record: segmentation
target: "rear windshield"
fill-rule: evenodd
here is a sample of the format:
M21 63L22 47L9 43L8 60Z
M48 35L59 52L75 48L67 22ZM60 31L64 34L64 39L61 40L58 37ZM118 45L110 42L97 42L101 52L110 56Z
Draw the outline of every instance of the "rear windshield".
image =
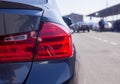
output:
M4 35L9 34L18 33L30 31L37 30L39 27L40 17L39 16L25 15L11 14L0 14L0 35Z
M21 3L30 4L36 4L37 5L42 4L46 4L47 2L47 0L2 0L4 1L8 1Z

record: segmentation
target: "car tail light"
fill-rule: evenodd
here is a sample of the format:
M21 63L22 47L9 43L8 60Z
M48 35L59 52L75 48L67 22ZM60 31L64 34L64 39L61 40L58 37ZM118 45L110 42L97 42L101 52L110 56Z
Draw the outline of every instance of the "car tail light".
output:
M38 39L38 44L36 56L35 56L34 60L48 60L52 59L50 60L54 59L67 58L72 56L72 45L71 34L70 34L63 29L62 26L59 25L54 23L49 22L45 22L41 24L42 29L41 30L38 38L40 38L43 40L39 41Z
M32 61L32 56L34 48L35 42L36 40L32 38L31 39L30 32L28 32L26 33L8 35L1 36L0 41L0 62L15 62L28 61Z
M71 35L69 33L62 29L62 26L53 23L47 22L49 23L42 23L41 28L42 26L42 30L38 31L34 31L23 33L9 35L1 36L0 41L0 62L15 62L32 61L43 60L56 59L63 58L67 58L71 56L72 56L72 46ZM39 33L37 41L38 43L36 44L36 35L39 31ZM35 47L37 44L37 48L36 52L34 52L35 48ZM35 56L33 59L33 53Z

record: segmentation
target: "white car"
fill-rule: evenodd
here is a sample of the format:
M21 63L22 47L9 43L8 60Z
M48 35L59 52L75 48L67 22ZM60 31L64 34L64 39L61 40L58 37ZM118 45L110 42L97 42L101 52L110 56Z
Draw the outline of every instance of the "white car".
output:
M111 31L112 29L112 23L108 22L105 22L104 31ZM100 28L98 23L94 23L92 27L92 30L95 31L100 31Z
M111 30L112 28L112 23L108 22L106 22L105 25L105 30Z

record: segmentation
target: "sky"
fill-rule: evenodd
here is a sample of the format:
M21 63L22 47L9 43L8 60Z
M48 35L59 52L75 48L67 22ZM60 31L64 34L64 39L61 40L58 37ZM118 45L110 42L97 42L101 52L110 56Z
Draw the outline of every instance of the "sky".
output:
M96 11L104 9L107 7L109 7L120 3L120 0L56 0L57 4L62 15L67 15L71 13L77 13L78 14L87 15Z

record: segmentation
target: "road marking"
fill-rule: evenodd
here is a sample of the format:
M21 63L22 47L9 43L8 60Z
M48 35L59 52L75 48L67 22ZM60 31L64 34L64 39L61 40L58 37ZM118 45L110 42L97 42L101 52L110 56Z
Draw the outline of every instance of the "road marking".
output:
M102 41L101 37L100 39L99 37L98 40Z
M103 40L103 42L110 42L107 40Z
M96 39L100 41L104 41L103 42L111 44L117 46L115 45L119 45L115 42L111 42L107 40L99 38L95 36L91 36L85 35L88 37Z
M110 42L110 44L115 45L116 45L118 44L114 42Z
M96 37L92 37L96 39L98 38Z

